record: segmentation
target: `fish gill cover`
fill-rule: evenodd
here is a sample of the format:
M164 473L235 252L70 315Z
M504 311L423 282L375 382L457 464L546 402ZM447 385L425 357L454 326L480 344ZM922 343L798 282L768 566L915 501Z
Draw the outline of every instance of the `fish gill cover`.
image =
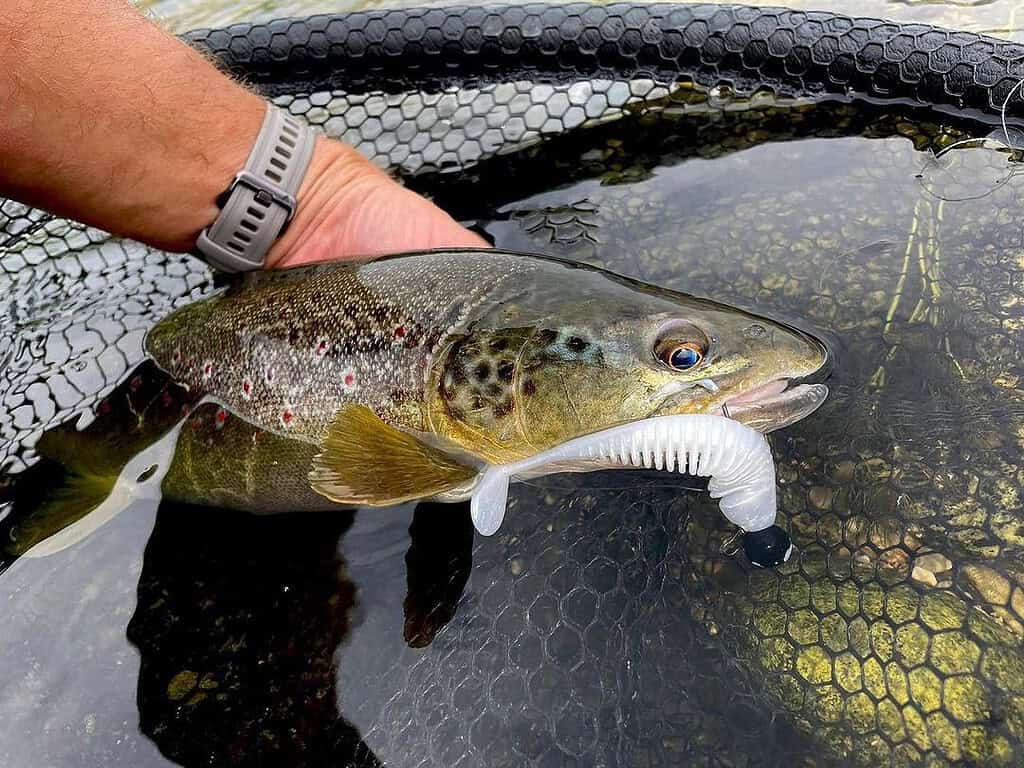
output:
M310 764L322 753L360 765L551 764L785 764L787 759L857 765L1020 764L1024 750L1024 501L1020 498L1022 421L1020 184L1012 181L978 201L934 194L917 180L925 155L992 129L1024 66L1023 46L977 35L828 14L737 7L574 5L358 13L199 32L188 37L297 115L352 143L506 245L572 256L656 283L811 322L837 339L836 392L824 411L774 440L780 480L779 510L800 552L778 572L746 572L729 553L728 531L710 502L665 485L616 479L556 480L513 494L507 531L474 545L467 575L466 520L453 521L450 558L466 591L431 586L427 619L395 633L378 608L419 600L426 516L414 519L409 578L386 546L376 560L358 545L378 542L364 520L292 524L161 509L141 569L129 637L143 658L137 683L141 728L165 755L180 762L270 759ZM0 263L4 288L0 449L11 474L34 462L32 446L44 429L79 411L91 413L141 359L143 332L170 310L208 294L214 287L205 266L4 201L0 206ZM82 549L67 568L91 588L82 596L75 630L102 648L119 647L88 609L112 578L100 550ZM6 670L30 669L42 633L65 620L56 610L13 614L2 639ZM19 737L5 739L6 755L44 736L13 695L4 704ZM304 555L318 566L295 571Z

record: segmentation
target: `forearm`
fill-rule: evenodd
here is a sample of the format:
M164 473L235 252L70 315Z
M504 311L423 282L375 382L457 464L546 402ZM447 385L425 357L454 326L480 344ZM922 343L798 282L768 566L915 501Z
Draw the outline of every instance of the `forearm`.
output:
M147 20L124 0L78 0L73 3L33 0L7 0L0 18L0 148L0 192L120 234L174 250L188 250L199 231L217 216L216 198L243 165L264 117L263 100L222 74L195 51Z
M201 55L144 18L124 0L7 0L0 18L0 196L10 196L117 234L169 250L190 251L200 231L218 216L217 199L244 164L262 124L266 106L261 99L220 72ZM265 266L284 266L323 260L442 246L482 246L486 244L427 200L403 188L349 146L320 137L298 194L298 208L289 228L267 254Z

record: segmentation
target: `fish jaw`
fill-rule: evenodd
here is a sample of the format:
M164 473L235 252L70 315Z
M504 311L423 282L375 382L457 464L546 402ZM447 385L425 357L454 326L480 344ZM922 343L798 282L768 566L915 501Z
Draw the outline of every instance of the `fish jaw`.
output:
M819 408L827 398L829 391L824 382L831 373L834 358L828 346L818 338L804 331L791 329L795 336L805 344L809 354L776 377L746 390L725 400L710 412L730 418L763 433L768 433L791 425L809 416Z
M655 397L659 404L650 415L657 416L684 413L702 413L730 418L763 433L768 433L791 425L810 415L824 403L829 391L826 385L819 383L808 383L802 379L792 379L783 377L761 384L732 397L722 398L717 390L697 383L708 391L700 402L686 406L686 411L671 391L660 390Z
M732 419L763 433L768 433L791 425L807 417L819 408L827 398L829 390L825 384L794 383L786 379L779 379L748 391L723 403L717 410L718 414Z

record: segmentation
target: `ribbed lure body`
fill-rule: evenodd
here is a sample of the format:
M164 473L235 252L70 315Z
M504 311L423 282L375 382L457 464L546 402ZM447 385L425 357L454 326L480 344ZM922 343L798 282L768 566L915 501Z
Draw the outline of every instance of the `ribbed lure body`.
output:
M491 466L485 470L473 494L471 505L474 524L483 535L493 534L499 528L504 516L509 482L561 471L587 471L612 467L645 468L672 471L710 478L708 489L711 497L719 499L722 513L733 523L748 532L761 531L773 525L776 517L776 491L774 462L767 441L761 433L725 417L701 414L684 414L656 417L630 423L571 440L550 450L516 463Z

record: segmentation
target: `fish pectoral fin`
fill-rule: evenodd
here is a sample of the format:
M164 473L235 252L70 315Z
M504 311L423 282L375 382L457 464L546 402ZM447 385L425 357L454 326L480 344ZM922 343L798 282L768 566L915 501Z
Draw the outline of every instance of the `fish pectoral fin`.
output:
M411 435L385 423L369 408L359 405L342 408L329 425L319 453L313 459L308 478L312 488L318 493L338 503L384 506L433 496L465 484L476 476L477 469L462 463Z

